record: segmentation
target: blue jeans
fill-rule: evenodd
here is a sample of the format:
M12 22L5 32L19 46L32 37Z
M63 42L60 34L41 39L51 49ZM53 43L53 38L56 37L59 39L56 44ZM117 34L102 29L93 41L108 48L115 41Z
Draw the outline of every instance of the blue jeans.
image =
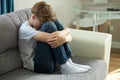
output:
M34 58L34 71L38 73L51 73L55 71L56 67L56 63L60 64L60 65L65 63L67 60L67 59L72 57L72 53L68 43L64 43L64 44L59 46L55 48L51 48L50 45L44 42L37 41L36 50L36 52ZM45 23L41 26L40 25L40 29L38 30L43 31L49 33L56 32L54 31L59 31L64 29L63 25L57 20L55 22L49 21Z

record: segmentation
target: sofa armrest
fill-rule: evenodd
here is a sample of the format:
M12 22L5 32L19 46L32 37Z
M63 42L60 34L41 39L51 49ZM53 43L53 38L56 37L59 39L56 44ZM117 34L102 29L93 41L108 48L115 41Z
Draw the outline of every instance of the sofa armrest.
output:
M102 59L107 62L107 67L109 64L110 55L111 45L112 35L107 33L103 33L97 32L87 31L81 30L71 29L71 33L73 38L72 42L70 43L74 56L79 56L86 57L95 58Z

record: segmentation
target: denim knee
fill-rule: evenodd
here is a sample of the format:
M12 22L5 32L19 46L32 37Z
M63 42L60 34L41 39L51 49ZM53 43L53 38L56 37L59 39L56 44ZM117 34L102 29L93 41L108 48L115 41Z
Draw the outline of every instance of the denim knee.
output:
M49 21L47 22L46 22L41 26L40 30L46 32L53 33L51 32L57 31L57 26L53 23L55 22Z
M58 20L57 19L54 23L57 27L58 30L63 30L64 28L63 24Z

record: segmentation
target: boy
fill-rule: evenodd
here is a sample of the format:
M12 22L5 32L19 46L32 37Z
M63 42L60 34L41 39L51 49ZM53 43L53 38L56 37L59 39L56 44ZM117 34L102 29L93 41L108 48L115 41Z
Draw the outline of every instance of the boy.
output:
M82 65L73 63L71 59L72 55L69 45L67 42L70 42L72 38L71 39L70 30L68 29L64 29L62 24L57 20L55 13L51 7L50 5L43 1L35 4L32 8L32 14L29 20L23 23L19 30L19 48L20 52L23 62L23 67L38 73L51 73L55 71L56 69L56 64L57 62L60 66L62 75L63 74L69 74L84 72L88 71L90 68L90 67L86 65Z

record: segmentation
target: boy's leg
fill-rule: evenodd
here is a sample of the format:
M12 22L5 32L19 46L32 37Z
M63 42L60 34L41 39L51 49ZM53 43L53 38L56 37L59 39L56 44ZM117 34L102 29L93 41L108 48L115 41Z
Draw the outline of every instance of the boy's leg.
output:
M69 43L65 43L63 44L67 57L68 58L74 57L73 56L72 51L70 47ZM63 27L62 23L60 23L57 19L54 23L57 27L58 31L60 31L64 29L64 25Z
M70 63L79 67L82 67L87 69L91 69L92 68L87 65L84 65L73 63L71 59L73 56L72 51L70 47L69 43L64 43L63 45L67 56L68 60ZM64 26L57 20L54 22L57 27L58 31L65 29L64 28Z
M38 41L36 47L36 53L34 58L35 68L35 72L45 72L43 73L47 72L45 73L52 72L55 70L56 63L56 59L59 64L64 64L67 60L66 54L64 49L63 46L60 46L56 48L52 48L46 43ZM51 33L55 31L57 31L57 29L54 23L49 21L50 22L46 22L46 23L42 25L40 30L46 32Z
M36 46L36 50L34 58L34 71L38 73L50 73L54 72L55 68L54 64L55 62L54 63L54 58L52 54L50 53L52 53L49 45L43 42L37 42Z
M76 66L72 65L68 62L68 59L66 53L64 49L64 46L63 45L59 46L56 48L51 48L49 49L53 52L52 53L53 58L56 58L52 60L55 60L59 63L61 68L61 72L66 74L71 73L71 74L75 73L86 72L87 70ZM57 30L56 25L52 22L48 21L50 22L45 22L47 23L43 24L41 29L50 33L56 31ZM42 63L43 62L39 63L42 64ZM39 57L38 60L40 59ZM42 54L44 54L43 52ZM46 55L48 55L47 53ZM45 56L44 58L46 58ZM44 67L43 69L45 69Z
M52 53L59 64L64 64L67 60L67 58L63 45L60 46L56 48L51 48ZM57 31L58 31L56 25L51 21L50 21L46 22L46 23L42 25L41 30L45 32L51 33Z

